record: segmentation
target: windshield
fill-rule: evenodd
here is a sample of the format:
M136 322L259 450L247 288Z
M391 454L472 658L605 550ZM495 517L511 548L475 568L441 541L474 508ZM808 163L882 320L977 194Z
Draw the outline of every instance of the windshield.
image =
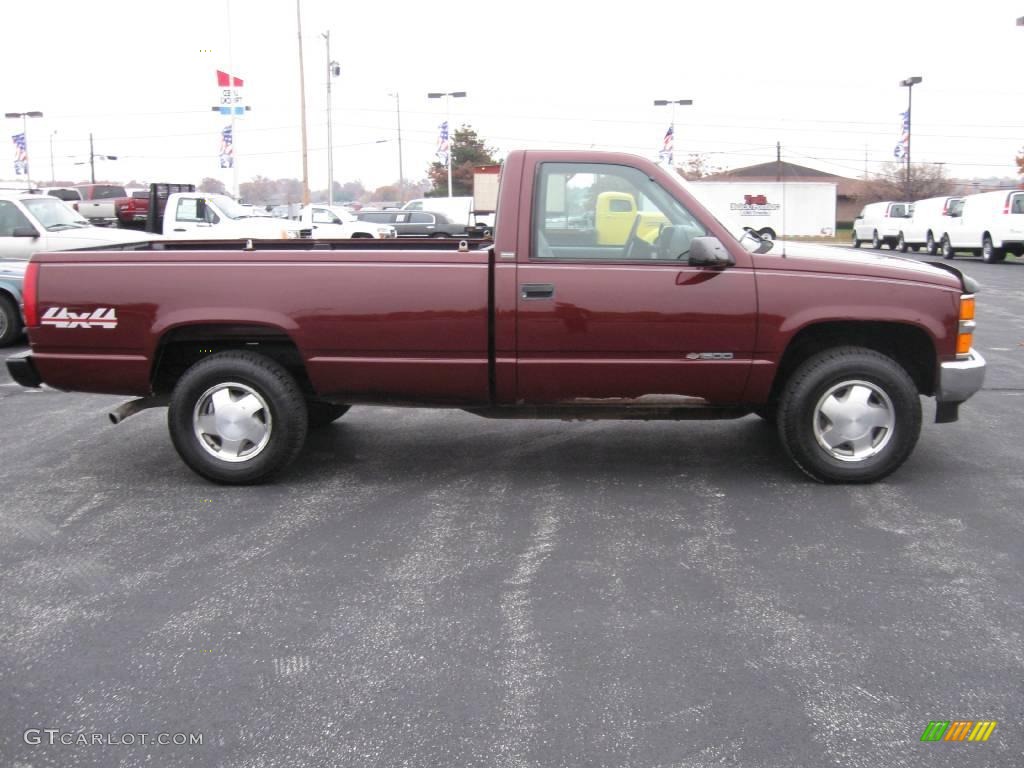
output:
M219 212L230 219L237 219L253 217L253 212L224 195L215 194L207 196L207 201L215 206Z
M21 202L35 217L46 230L50 231L91 226L88 221L62 201L52 197L44 196L45 197L22 198Z
M722 215L713 203L705 199L698 191L693 188L683 179L676 174L671 174L673 181L680 187L697 199L701 204L723 228L731 234L748 252L760 254L768 252L774 245L772 240L762 238L747 227L740 228L737 224L729 224L730 217Z

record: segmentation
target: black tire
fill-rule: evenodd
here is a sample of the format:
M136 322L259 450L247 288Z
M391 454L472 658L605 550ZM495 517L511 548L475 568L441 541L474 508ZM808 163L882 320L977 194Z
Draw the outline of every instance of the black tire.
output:
M18 307L11 297L0 293L0 348L12 345L21 337L23 329L22 319Z
M293 376L277 362L260 354L244 351L228 351L204 358L185 371L174 388L168 409L168 425L173 444L183 460L193 471L212 481L228 484L250 484L264 481L293 461L303 446L307 432L308 419L305 399ZM262 422L265 435L258 445L249 440L250 434L235 441L240 447L228 448L230 442L218 430L237 435L243 421L257 430ZM198 434L204 415L212 429L202 437ZM222 417L222 405L232 407L232 418ZM222 450L226 457L235 449L235 458L221 458L216 454ZM223 404L213 402L219 396L228 402ZM256 395L248 405L249 395Z
M430 235L431 238L437 238L435 239L446 238L450 236L446 233L436 232Z
M877 250L881 249L882 241L879 237L877 231L873 231L871 243L871 247Z
M948 234L944 234L941 240L940 247L943 258L950 260L955 259L955 252L951 245Z
M854 248L860 248L862 241L857 238L855 227L851 231L852 244Z
M932 231L928 231L926 238L925 249L928 255L935 256L938 251L938 246L934 238Z
M899 232L897 243L893 246L893 250L897 250L902 253L906 253L908 249L904 236L903 232Z
M320 401L307 401L308 429L315 429L327 426L347 413L350 409L351 405L343 405Z
M981 254L982 260L986 263L996 263L1005 261L1006 253L1004 249L994 247L990 235L986 233L983 237Z
M919 394L913 381L904 368L891 358L869 349L858 347L838 347L812 356L796 370L783 389L778 408L778 433L786 452L802 471L819 482L842 483L867 483L879 480L892 473L909 457L919 437L922 417ZM853 408L837 435L828 428L829 420L827 414L829 400L840 409ZM877 418L888 422L863 429L864 420ZM841 441L845 433L862 430L847 441ZM831 432L834 442L830 451L828 436ZM867 441L859 449L854 441ZM860 457L855 455L858 450L864 454Z
M769 240L773 241L777 239L776 233L773 229L769 228L764 228L759 231L758 234L759 237L764 240Z

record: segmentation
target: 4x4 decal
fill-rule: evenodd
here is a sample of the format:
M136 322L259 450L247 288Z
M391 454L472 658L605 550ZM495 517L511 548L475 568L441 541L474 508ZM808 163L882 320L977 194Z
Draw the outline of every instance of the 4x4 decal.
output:
M80 328L100 328L113 329L117 327L117 319L116 308L99 308L89 312L73 312L64 307L55 307L47 310L41 319L41 325L67 329Z

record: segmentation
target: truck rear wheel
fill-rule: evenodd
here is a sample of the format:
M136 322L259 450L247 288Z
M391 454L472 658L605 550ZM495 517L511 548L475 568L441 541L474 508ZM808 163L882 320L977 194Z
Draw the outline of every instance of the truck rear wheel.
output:
M176 383L169 405L168 424L173 444L184 462L194 471L207 479L226 484L250 484L262 481L284 468L297 456L305 441L308 421L305 399L297 383L284 367L264 355L243 351L229 351L210 356L191 366Z
M1005 249L994 247L990 234L985 234L982 243L982 260L987 263L995 263L1004 261L1006 257Z
M778 409L778 427L780 439L788 455L807 475L820 482L843 483L867 483L882 479L897 469L909 456L917 442L921 426L921 406L916 386L904 368L892 359L875 351L858 347L840 347L819 353L803 363L784 386Z
M6 295L0 294L0 347L8 346L14 343L20 336L23 328L20 313L18 307L12 299Z

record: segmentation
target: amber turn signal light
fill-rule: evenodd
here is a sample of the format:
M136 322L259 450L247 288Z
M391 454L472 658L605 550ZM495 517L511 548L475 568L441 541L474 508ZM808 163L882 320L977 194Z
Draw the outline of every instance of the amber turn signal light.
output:
M959 318L961 320L973 320L975 316L975 300L974 296L961 296Z
M960 333L957 338L956 353L959 355L965 355L969 353L972 345L972 334L968 333Z

